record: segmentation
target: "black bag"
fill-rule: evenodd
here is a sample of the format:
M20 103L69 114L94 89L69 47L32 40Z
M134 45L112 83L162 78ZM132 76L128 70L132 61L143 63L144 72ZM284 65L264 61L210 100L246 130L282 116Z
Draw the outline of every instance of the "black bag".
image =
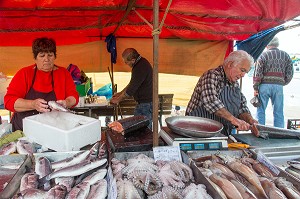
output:
M255 107L260 107L261 105L261 101L258 95L256 96L254 96L250 101L251 104Z

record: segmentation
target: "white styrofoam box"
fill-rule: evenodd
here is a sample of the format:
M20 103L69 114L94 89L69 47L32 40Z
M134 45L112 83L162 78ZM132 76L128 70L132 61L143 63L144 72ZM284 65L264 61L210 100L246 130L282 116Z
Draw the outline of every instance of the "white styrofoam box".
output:
M0 105L4 104L4 97L7 91L7 88L10 83L12 78L0 78Z
M40 114L27 117L23 119L23 132L30 142L31 141L56 151L72 151L79 150L83 147L87 145L92 144L101 139L101 125L99 120L89 117L74 114L66 112L53 111L49 112Z

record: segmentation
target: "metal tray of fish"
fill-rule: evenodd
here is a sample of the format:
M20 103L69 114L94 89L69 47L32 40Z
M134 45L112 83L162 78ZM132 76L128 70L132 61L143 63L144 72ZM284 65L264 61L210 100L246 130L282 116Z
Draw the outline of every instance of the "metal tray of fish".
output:
M226 155L232 157L238 158L242 156L243 152L244 151L238 150L234 150L232 151L193 151L189 151L187 152L187 156L191 158L191 159L195 159L206 156L218 153ZM283 177L290 182L300 191L300 180L288 173L283 169L273 162L274 159L270 159L267 155L262 152L275 166L280 172L278 175L278 177ZM250 150L252 151L257 155L259 151L257 150ZM205 178L203 175L199 169L199 175L202 175L203 178ZM191 161L194 162L193 160ZM196 168L196 165L195 166Z
M191 164L192 160L185 153L181 151L181 154L182 160L185 164L189 165L193 172L193 173L195 180L195 184L204 184L206 187L207 192L212 198L217 199L222 199L222 197L216 192L214 188L209 182L206 178L205 179L199 170L195 165ZM130 158L134 157L141 153L153 158L154 157L153 152L154 151L144 151L140 152L117 152L112 154L112 158L116 158L120 160L126 160ZM117 196L112 194L116 194L116 180L111 177L112 178L108 180L108 184L110 188L109 192L108 199L113 199L117 197ZM109 170L111 170L111 166L110 165ZM112 171L108 171L108 173L110 172Z
M289 146L291 147L276 147L268 148L250 149L253 151L257 153L260 151L271 160L274 164L278 166L279 168L284 169L288 167L287 161L295 159L300 158L300 147L295 147Z
M22 177L26 172L29 167L30 169L32 165L32 161L31 158L27 155L21 155L15 154L17 155L6 155L0 156L0 198L2 199L11 198L18 191L20 184L21 179Z

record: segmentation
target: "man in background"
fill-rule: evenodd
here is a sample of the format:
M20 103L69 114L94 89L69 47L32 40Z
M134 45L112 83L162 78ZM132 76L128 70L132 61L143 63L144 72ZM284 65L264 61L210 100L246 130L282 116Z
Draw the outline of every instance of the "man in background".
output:
M135 108L134 115L144 115L149 119L150 123L148 127L152 130L152 110L153 106L152 102L153 82L153 70L151 65L148 60L143 57L138 53L136 49L132 48L128 48L123 51L122 56L123 60L125 64L132 68L131 74L131 78L129 83L121 92L115 93L110 101L113 104L117 104L121 101L127 98L132 96L138 103Z
M254 96L260 95L259 96L262 105L257 108L257 119L260 124L265 125L265 111L268 104L269 99L271 99L273 109L274 123L273 125L276 127L284 128L284 115L283 111L284 105L284 101L283 86L287 85L291 81L293 77L293 68L292 61L290 57L287 53L283 51L278 49L279 41L275 36L267 46L267 51L263 52L260 56L256 62L255 66L255 70L253 80Z

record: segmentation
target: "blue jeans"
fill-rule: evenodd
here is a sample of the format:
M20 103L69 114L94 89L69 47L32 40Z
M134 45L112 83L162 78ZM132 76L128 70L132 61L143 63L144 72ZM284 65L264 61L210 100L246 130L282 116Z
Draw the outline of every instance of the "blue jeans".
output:
M259 123L265 125L265 111L268 104L269 99L271 99L272 106L273 110L274 123L274 127L277 127L284 128L284 116L283 112L284 104L283 105L284 98L283 91L283 87L282 85L272 84L261 84L259 87L259 94L261 101L261 106L257 108L257 118Z
M149 123L148 128L152 130L152 111L153 107L152 102L148 103L141 103L136 105L134 113L135 116L139 115L143 115L147 117L149 119L150 125Z

